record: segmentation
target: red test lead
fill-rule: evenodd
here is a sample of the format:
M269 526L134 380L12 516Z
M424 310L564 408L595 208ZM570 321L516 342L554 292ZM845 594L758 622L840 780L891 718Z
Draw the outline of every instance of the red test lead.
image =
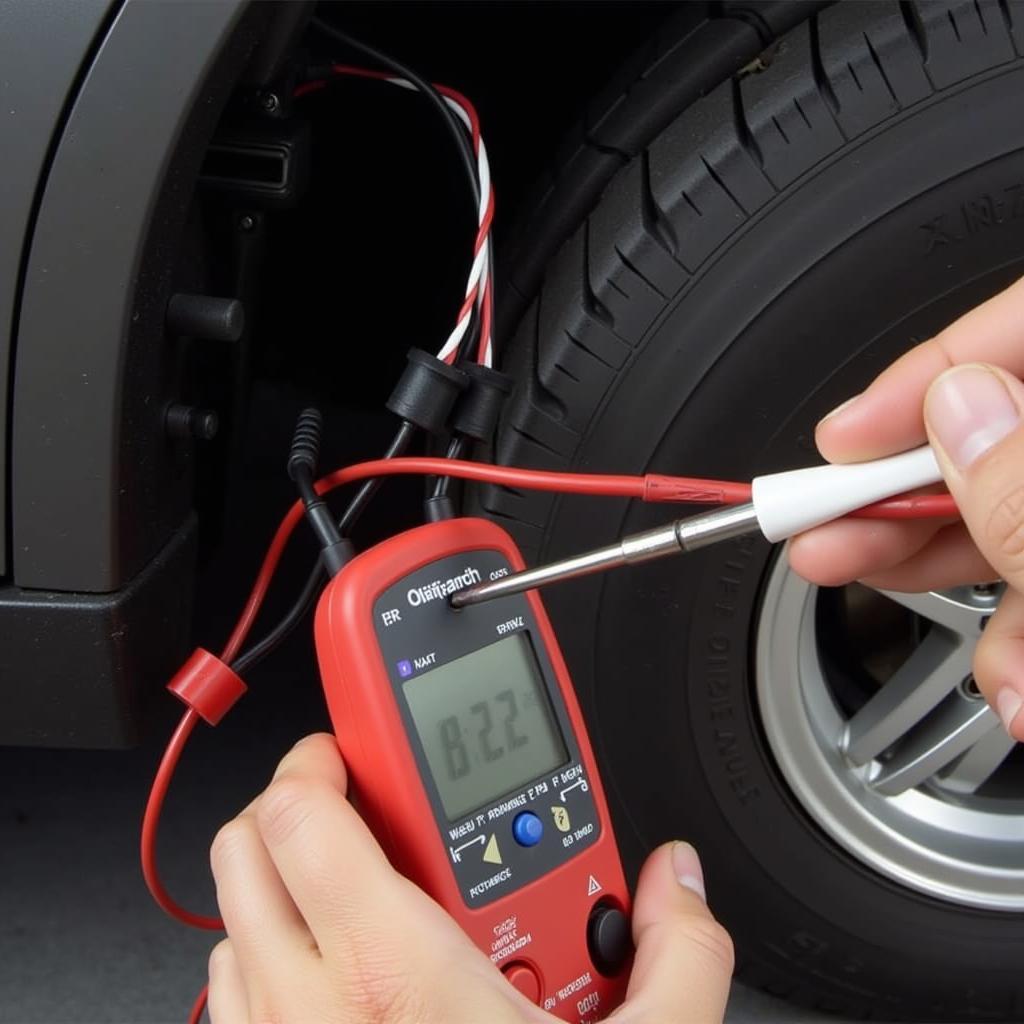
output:
M519 593L540 586L694 550L743 535L760 532L767 540L778 542L849 513L867 503L889 495L938 482L942 477L932 449L926 446L888 458L856 464L820 466L758 477L752 482L750 503L675 521L665 526L628 536L610 545L494 581L482 582L452 596L451 604L458 608Z

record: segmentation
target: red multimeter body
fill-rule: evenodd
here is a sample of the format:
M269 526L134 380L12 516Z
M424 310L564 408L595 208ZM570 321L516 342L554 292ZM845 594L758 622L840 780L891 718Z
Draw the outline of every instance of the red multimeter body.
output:
M622 1001L628 974L628 895L599 776L574 691L547 616L535 592L490 600L455 611L446 598L454 591L525 567L511 536L487 520L468 518L425 525L386 541L358 556L329 583L316 610L316 644L326 697L336 733L364 817L396 867L440 903L521 992L559 1018L584 1023L600 1019Z

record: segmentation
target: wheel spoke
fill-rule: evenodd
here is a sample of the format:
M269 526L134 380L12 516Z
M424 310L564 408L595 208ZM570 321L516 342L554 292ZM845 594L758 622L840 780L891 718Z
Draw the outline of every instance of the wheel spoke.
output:
M966 795L973 793L991 776L1007 757L1015 745L1015 741L1002 729L994 728L987 733L959 758L936 776L935 782L946 790Z
M969 749L990 731L999 728L998 718L985 703L965 698L958 694L951 694L934 713L895 753L870 782L875 791L888 796L896 795L916 786Z
M945 594L934 592L911 593L883 590L877 590L878 593L926 619L964 637L980 637L983 619L994 610L994 604L990 607L978 607L965 603Z
M996 715L987 707L970 676L972 655L984 620L999 604L1002 586L966 586L935 595L888 595L859 586L824 596L795 576L781 558L768 576L756 638L756 697L768 743L779 769L806 814L847 853L894 882L942 900L999 911L1024 911L1021 858L1014 856L1013 841L1021 836L1021 806L1008 777L1014 753L998 768L1009 747ZM855 715L848 710L857 681L878 680L878 688Z
M906 733L949 694L970 671L971 651L958 637L944 630L934 628L923 642L885 684L848 722L840 747L853 764L862 765L876 757Z

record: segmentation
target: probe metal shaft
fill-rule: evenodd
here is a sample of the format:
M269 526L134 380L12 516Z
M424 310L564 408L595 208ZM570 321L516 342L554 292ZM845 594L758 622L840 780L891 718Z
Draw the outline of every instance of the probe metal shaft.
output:
M668 525L628 536L614 544L547 565L513 574L492 582L482 583L454 593L450 599L452 606L458 608L499 597L512 595L553 582L577 578L624 565L644 562L679 553L691 551L724 540L759 531L759 523L753 504L745 504L678 520Z

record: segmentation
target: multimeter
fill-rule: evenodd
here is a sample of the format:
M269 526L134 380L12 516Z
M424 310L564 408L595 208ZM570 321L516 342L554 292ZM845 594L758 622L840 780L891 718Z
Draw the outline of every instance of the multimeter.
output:
M440 903L518 990L557 1018L587 1024L608 1014L624 997L630 957L629 898L598 772L571 681L540 598L533 591L454 610L448 598L460 589L524 569L524 562L510 535L484 519L464 518L428 524L390 539L357 556L330 581L318 604L315 628L317 652L330 715L364 817L396 868Z

